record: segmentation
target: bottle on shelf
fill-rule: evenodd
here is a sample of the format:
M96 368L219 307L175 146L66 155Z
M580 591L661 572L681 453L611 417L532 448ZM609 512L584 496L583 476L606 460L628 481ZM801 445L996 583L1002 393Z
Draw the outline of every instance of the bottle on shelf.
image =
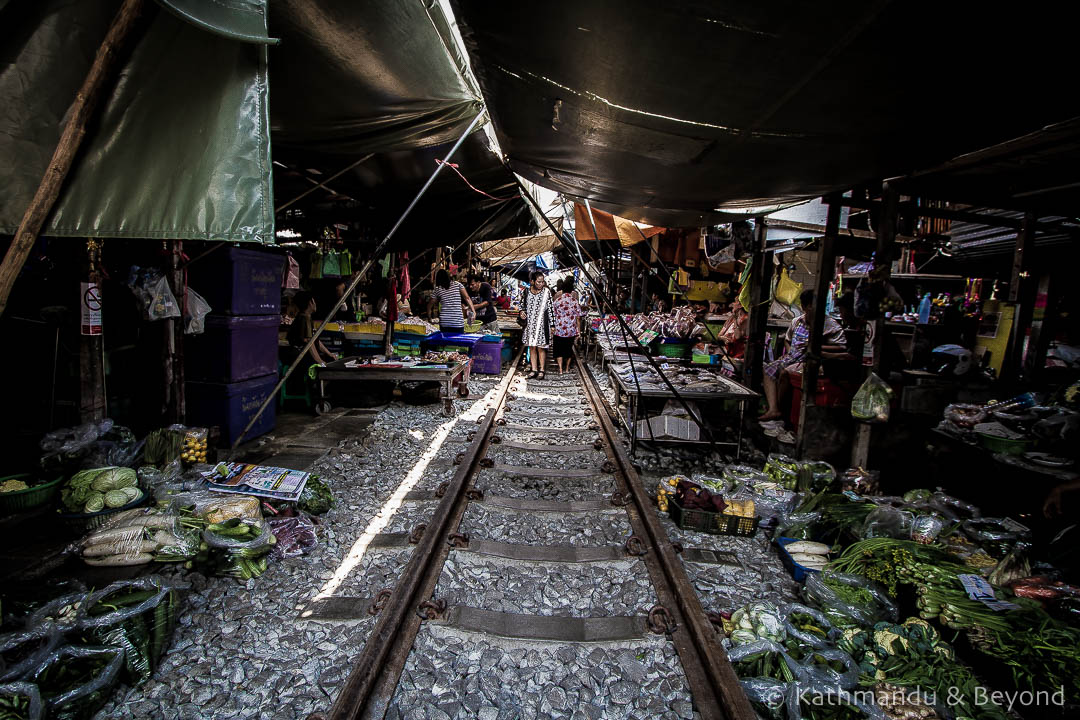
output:
M918 317L918 323L924 325L929 323L932 304L931 300L930 293L926 293L923 298L919 306Z

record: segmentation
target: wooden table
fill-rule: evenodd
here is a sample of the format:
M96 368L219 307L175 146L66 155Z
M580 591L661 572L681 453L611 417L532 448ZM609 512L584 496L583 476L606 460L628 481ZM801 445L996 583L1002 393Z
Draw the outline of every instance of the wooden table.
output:
M367 365L356 367L347 367L346 362L366 363L366 358L348 357L317 368L316 373L319 395L319 400L316 405L316 412L324 412L330 408L325 389L325 383L329 381L388 381L396 383L403 382L439 382L445 384L444 409L452 412L453 384L464 372L468 363L459 363L446 368L422 366L383 367Z

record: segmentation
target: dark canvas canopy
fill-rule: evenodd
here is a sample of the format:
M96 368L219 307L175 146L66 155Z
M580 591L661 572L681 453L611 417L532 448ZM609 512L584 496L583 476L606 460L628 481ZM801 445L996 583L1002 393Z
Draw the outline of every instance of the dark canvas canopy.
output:
M419 189L448 143L457 139L481 109L479 95L463 78L464 60L449 41L450 25L436 3L356 3L337 0L285 0L273 3L267 18L266 0L159 0L167 12L149 4L146 29L105 107L101 122L91 131L44 234L109 237L153 237L273 242L275 196L270 152L272 126L274 156L302 169L316 168L326 175L372 152L378 156L337 183L346 196L363 197L365 204L399 214L407 203L399 198ZM39 182L60 134L62 120L120 3L116 1L72 3L61 0L13 0L0 4L0 107L6 108L0 120L0 233L13 233ZM477 138L463 152L463 173L488 193L502 198L513 179ZM483 212L488 201L445 172L429 210L455 212L470 231L479 221L464 210ZM288 177L276 194L278 202L310 187L304 178ZM317 193L307 203L325 201L328 193Z
M515 171L541 185L592 201L601 208L629 218L664 225L703 224L715 210L737 210L823 194L876 178L900 175L1080 115L1080 97L1060 89L1061 71L1074 65L1072 28L1061 21L1059 4L1036 2L1017 7L964 2L858 2L804 3L787 0L724 2L582 0L552 8L487 0L454 0L454 7L502 147Z

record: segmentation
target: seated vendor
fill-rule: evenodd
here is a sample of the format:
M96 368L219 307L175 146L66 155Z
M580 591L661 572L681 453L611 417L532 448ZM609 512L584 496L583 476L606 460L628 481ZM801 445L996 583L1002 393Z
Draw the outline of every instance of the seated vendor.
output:
M780 358L764 366L764 387L768 408L766 412L760 416L759 420L767 421L781 419L780 402L790 388L790 374L802 373L802 365L809 343L810 325L815 297L814 290L805 290L800 297L803 314L793 320L785 337L787 348ZM843 329L833 318L826 316L822 336L822 352L840 352L845 349Z
M297 363L301 365L297 372L304 371L313 364L324 364L337 358L318 340L312 345L305 357L301 358L300 353L313 335L312 315L316 310L316 302L311 292L301 291L295 294L293 301L297 308L297 315L288 328L286 335L289 347L283 354L283 358L289 366Z
M745 351L746 337L749 315L741 305L736 302L729 318L725 323L717 337L718 340L724 344L724 348L729 358L743 358Z

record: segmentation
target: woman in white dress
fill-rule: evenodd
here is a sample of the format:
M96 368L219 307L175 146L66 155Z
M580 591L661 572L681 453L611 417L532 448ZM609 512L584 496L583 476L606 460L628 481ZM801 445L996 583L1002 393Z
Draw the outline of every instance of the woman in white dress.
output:
M553 323L551 291L547 288L544 274L537 270L530 275L531 284L524 293L524 308L520 317L527 322L523 338L524 343L529 349L531 371L526 377L530 379L535 378L544 380L547 350L551 347Z

